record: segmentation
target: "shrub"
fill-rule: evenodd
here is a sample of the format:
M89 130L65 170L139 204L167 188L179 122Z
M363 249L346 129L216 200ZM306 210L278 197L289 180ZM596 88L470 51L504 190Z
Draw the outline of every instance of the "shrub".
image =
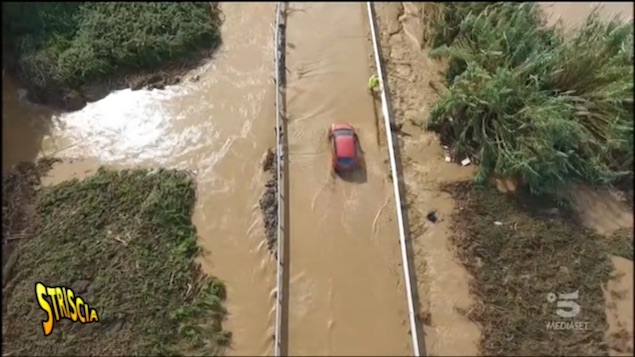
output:
M215 4L201 3L86 2L63 3L3 3L3 25L17 61L17 66L22 76L42 87L53 84L77 87L88 82L102 79L121 71L152 69L172 61L189 57L195 51L214 48L219 42L219 11Z
M582 181L594 184L605 184L625 175L632 175L633 141L633 26L615 21L601 21L596 11L568 38L560 26L548 27L544 25L542 12L536 3L499 3L487 5L473 3L446 5L445 21L453 21L445 33L437 32L437 40L443 42L430 55L449 57L448 80L450 92L436 104L429 121L430 128L438 131L457 157L470 156L480 164L479 181L483 181L491 174L502 176L520 176L533 193L552 191L571 181Z

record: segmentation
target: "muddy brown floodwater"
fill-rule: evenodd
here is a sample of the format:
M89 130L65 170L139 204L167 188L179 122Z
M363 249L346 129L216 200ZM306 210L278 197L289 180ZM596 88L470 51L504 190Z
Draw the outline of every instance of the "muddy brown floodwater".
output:
M273 351L271 336L273 329L273 292L275 288L275 265L266 247L262 223L257 205L264 183L259 162L262 155L274 142L275 136L271 135L274 124L274 88L271 78L273 71L273 32L271 27L275 14L275 3L221 3L225 19L222 30L223 44L209 64L193 72L190 76L200 76L197 83L186 78L182 85L169 87L161 91L118 91L95 103L90 103L80 111L59 115L20 100L17 87L3 76L3 167L21 160L32 160L39 154L54 154L63 157L83 159L55 167L49 182L80 175L102 164L119 167L160 166L197 171L198 197L193 219L198 231L201 246L208 252L202 260L204 270L227 282L229 315L225 327L233 333L233 348L227 353L239 355L271 355ZM44 126L53 118L51 129Z
M616 15L623 20L632 20L634 8L633 2L624 1L620 2L539 2L547 14L550 25L554 23L559 19L562 19L564 25L568 27L575 26L585 19L592 10L594 6L601 5L599 9L599 13L604 19L609 19Z
M373 100L367 89L371 49L368 41L369 27L364 3L290 3L288 12L286 64L288 68L287 97L289 159L289 249L287 254L290 271L288 327L288 355L412 355L408 332L406 294L401 279L398 232L391 187L386 167L387 151L378 144L376 119ZM330 156L327 133L331 123L349 122L357 129L365 159L365 168L345 178L334 178L329 175Z

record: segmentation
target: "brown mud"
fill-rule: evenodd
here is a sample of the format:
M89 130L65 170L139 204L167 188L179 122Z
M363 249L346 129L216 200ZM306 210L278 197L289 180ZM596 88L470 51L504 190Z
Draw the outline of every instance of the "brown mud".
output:
M265 183L265 189L259 201L259 205L263 218L267 247L272 253L277 243L278 203L277 199L278 187L276 152L274 149L268 149L262 160L262 171L270 176Z
M632 255L629 260L618 256L612 256L611 260L614 268L613 273L613 277L608 283L604 291L606 319L609 327L606 332L606 340L608 344L610 356L633 356L634 351L633 342L633 280L634 280Z
M449 243L450 233L450 216L455 207L454 200L439 188L442 183L470 179L474 171L472 167L462 167L444 162L444 154L436 135L425 130L428 115L439 95L437 88L443 88L443 64L429 59L424 44L425 40L422 19L422 6L418 3L377 3L376 8L382 49L394 121L401 127L399 142L406 195L410 237L412 241L419 302L419 316L423 326L426 355L473 355L477 353L480 334L478 326L469 320L466 313L474 302L468 290L469 275L454 256L454 252Z

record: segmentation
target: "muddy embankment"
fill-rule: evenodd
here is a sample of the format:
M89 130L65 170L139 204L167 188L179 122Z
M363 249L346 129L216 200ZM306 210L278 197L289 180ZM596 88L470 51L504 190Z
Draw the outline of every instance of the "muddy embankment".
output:
M456 259L449 243L450 233L450 223L449 218L455 207L453 199L439 188L445 182L460 181L472 178L474 168L445 164L442 149L435 134L424 129L428 115L439 95L436 90L443 82L443 65L430 60L424 48L423 28L420 19L410 14L419 12L419 3L378 3L376 7L383 58L387 73L388 86L395 122L402 127L399 142L406 195L410 238L412 239L419 301L419 314L425 337L425 347L427 355L475 355L478 351L479 329L465 314L474 302L468 291L469 278L465 270Z
M465 167L444 161L445 154L437 135L425 130L429 114L445 87L444 64L428 57L426 28L423 21L425 9L418 3L398 3L380 3L376 5L382 49L394 118L401 129L399 141L406 190L409 233L414 245L420 315L423 325L426 353L430 355L475 355L479 353L482 335L481 327L471 320L468 315L477 302L470 292L471 276L456 255L456 249L452 243L452 217L460 217L461 208L449 192L441 188L450 183L473 180L477 168L470 166ZM583 188L573 188L575 198L574 208L584 225L601 233L611 232L620 227L632 227L632 213L623 202L616 201L619 195L599 192ZM609 336L620 334L632 337L632 321L625 317L633 315L626 310L620 310L620 306L632 304L633 285L623 279L611 281L606 291L620 291L621 300L617 303L607 303L607 319L610 326ZM632 260L613 258L617 275L632 276ZM624 344L625 339L619 339L611 345ZM629 350L618 346L619 351Z

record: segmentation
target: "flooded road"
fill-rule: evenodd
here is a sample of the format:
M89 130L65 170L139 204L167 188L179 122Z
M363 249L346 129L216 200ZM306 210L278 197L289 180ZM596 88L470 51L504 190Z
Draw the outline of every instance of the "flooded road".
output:
M364 3L290 3L287 22L287 106L289 158L289 237L288 264L290 270L288 328L288 355L412 355L408 332L406 294L401 279L398 233L388 167L383 163L387 158L386 149L379 146L373 100L367 89L371 48L368 39L369 27ZM365 169L345 179L330 177L330 157L327 130L334 122L349 122L357 129L365 159Z
M82 165L63 165L53 170L53 175L75 176L67 171L86 169L85 162L123 167L144 166L149 167L160 166L192 170L197 173L198 199L193 219L198 231L201 246L208 252L202 260L203 270L227 282L229 315L225 327L233 333L233 348L227 353L239 355L272 355L273 305L272 292L275 288L275 266L267 249L257 204L265 179L261 174L260 158L275 139L271 129L274 125L274 87L270 78L273 72L272 46L273 32L271 26L275 13L275 3L221 3L225 19L222 30L223 44L209 64L191 74L200 76L198 83L185 79L182 85L169 87L162 91L117 91L100 101L88 104L82 111L59 115L20 101L16 86L3 76L3 169L20 160L33 160L39 154L55 154L61 157L84 158ZM53 122L50 128L43 125Z

